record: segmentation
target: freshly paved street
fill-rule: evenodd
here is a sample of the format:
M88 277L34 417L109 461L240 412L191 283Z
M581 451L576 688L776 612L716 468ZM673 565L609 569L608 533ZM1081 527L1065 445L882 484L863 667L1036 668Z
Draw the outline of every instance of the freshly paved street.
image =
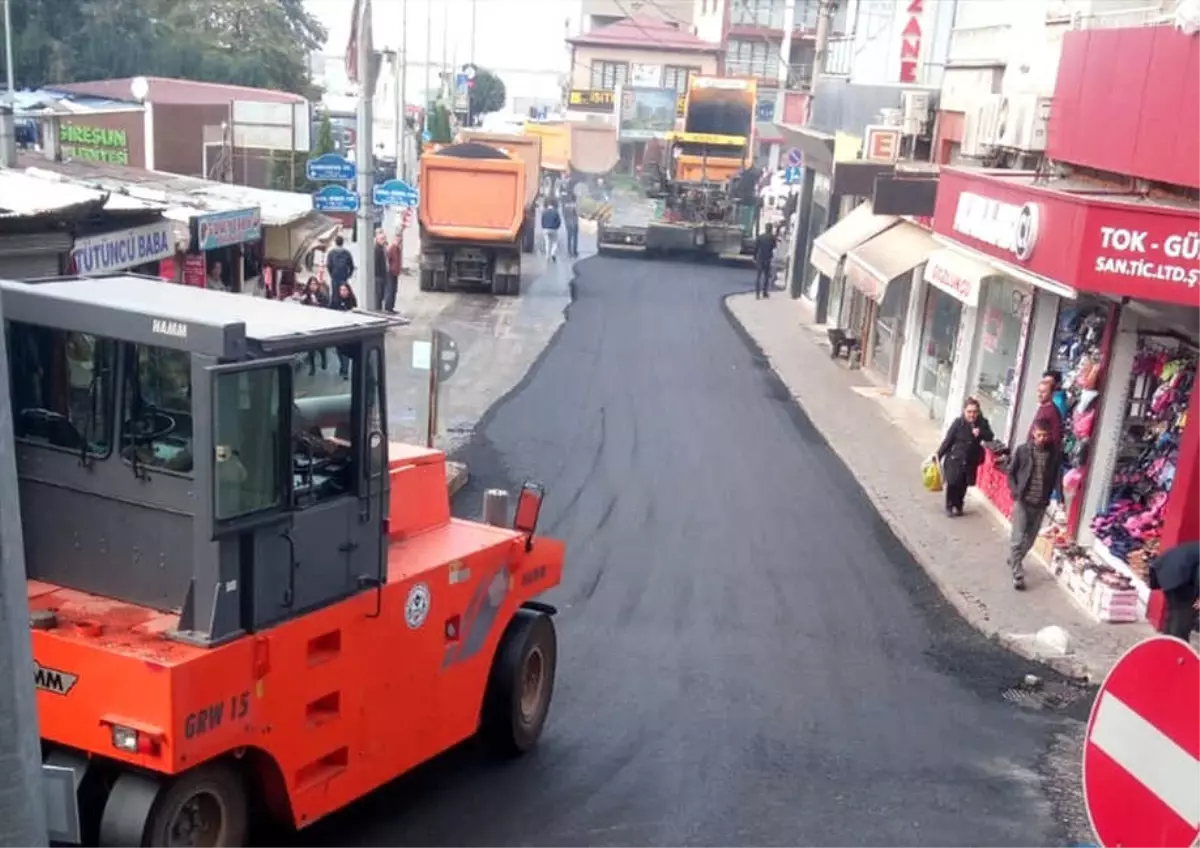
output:
M722 307L725 295L753 288L748 271L595 257L576 266L575 297L561 331L518 389L485 416L461 451L473 478L456 503L459 514L476 515L481 488L539 478L549 488L540 531L565 539L569 556L563 585L546 599L559 606L560 672L547 729L537 752L513 764L492 764L467 745L300 835L304 844L395 845L798 845L1062 845L1082 839L1076 793L1078 762L1067 752L1088 706L1087 694L986 639L959 617L875 511L862 489ZM1028 671L1046 680L1040 697L1012 693Z

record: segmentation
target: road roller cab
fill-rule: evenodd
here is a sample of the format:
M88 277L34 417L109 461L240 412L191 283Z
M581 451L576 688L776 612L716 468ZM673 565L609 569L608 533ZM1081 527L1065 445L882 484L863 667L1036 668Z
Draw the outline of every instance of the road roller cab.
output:
M563 545L534 535L542 489L529 483L520 491L511 528L451 519L443 453L387 440L386 319L174 285L150 278L121 275L0 284L7 343L38 706L52 840L109 844L243 844L248 821L272 817L302 828L480 731L505 753L522 753L537 741L548 710L556 662L553 608L532 599L560 581Z

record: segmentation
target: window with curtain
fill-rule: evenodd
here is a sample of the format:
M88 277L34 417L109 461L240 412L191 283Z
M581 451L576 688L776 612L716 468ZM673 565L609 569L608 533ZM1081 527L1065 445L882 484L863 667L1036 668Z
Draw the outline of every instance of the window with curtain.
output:
M695 67L673 66L664 66L663 81L663 87L682 93L686 92L689 81L695 75L700 74L700 69Z
M629 67L627 63L613 62L598 60L591 63L591 70L590 89L612 90L627 81Z
M748 40L732 39L728 43L726 58L726 68L729 76L769 77L776 68L778 60L778 49L765 39Z

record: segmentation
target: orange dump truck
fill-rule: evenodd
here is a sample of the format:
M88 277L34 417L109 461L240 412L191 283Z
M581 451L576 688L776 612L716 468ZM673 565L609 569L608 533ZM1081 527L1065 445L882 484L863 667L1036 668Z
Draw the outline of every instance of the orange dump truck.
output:
M419 212L421 245L420 288L424 291L445 291L452 287L484 288L499 296L520 294L521 238L526 219L526 163L488 144L466 142L447 146L420 159L421 190Z
M553 182L564 177L567 173L600 176L607 174L619 161L619 147L615 128L609 125L580 122L530 122L525 123L524 134L541 139L542 145L541 167L543 174Z
M458 142L472 142L492 146L511 157L519 159L523 162L526 171L525 188L525 217L522 229L521 240L523 252L530 253L534 252L537 208L536 202L539 188L542 162L542 140L540 136L503 133L490 133L472 129L461 129L458 135Z

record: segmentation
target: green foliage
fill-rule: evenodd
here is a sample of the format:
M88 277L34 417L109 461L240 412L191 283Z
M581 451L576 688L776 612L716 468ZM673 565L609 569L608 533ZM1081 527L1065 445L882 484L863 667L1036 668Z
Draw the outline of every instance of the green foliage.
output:
M469 99L471 114L477 116L499 111L504 107L506 96L506 89L502 80L496 75L484 68L477 68L474 84L469 91Z
M437 103L428 114L428 128L431 142L445 144L453 141L453 135L450 120L450 112L444 104Z
M14 66L18 87L36 88L49 84L144 75L181 78L284 90L311 97L315 96L307 61L308 54L323 46L328 35L320 23L304 9L303 0L24 0L12 3Z
M306 175L306 164L308 159L335 152L337 148L329 115L326 111L322 116L311 152L298 152L290 155L283 151L272 152L268 189L313 193L319 190L323 184L309 181ZM293 163L295 167L295 186L292 185Z

